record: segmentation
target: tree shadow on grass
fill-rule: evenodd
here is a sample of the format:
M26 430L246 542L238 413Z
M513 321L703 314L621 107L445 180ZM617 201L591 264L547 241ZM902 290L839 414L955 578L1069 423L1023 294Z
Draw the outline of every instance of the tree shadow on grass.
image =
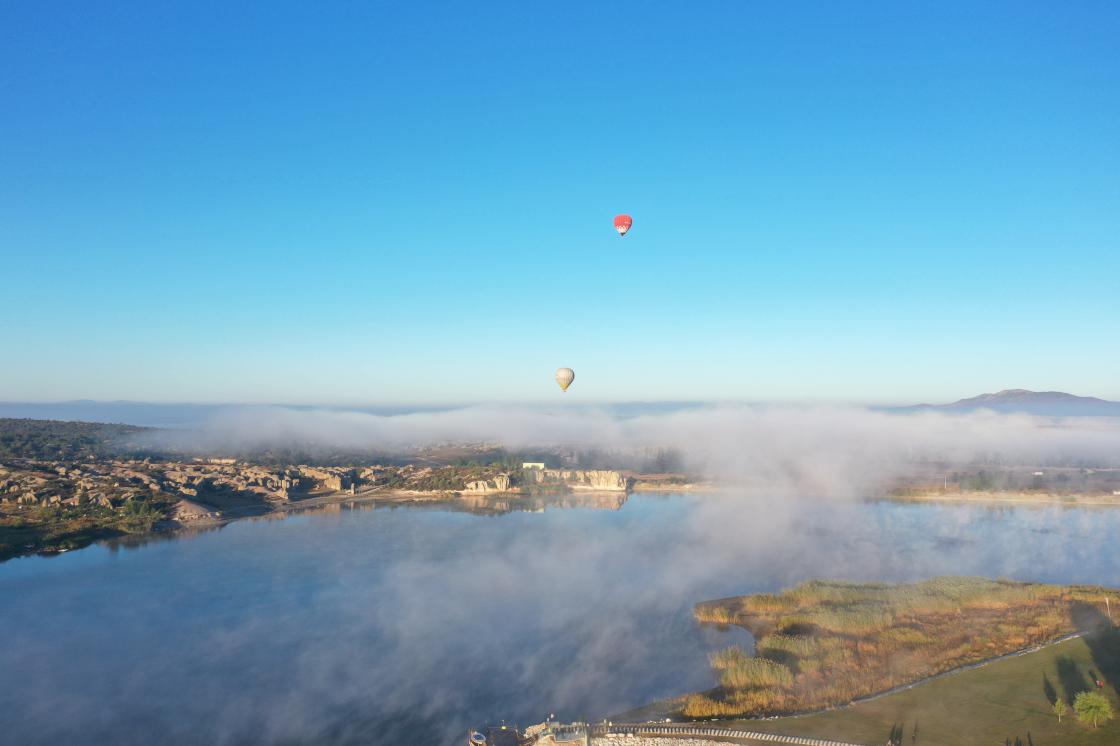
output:
M1083 638L1090 650L1095 666L1099 673L1093 672L1094 679L1100 678L1116 687L1120 680L1120 632L1101 610L1089 604L1078 604L1074 618L1085 623L1083 629L1092 630Z
M1072 705L1076 695L1091 688L1088 680L1072 658L1062 655L1057 660L1057 674L1064 693L1067 704Z
M1049 704L1054 705L1058 698L1058 693L1046 674L1044 672L1043 677L1043 685L1044 693Z

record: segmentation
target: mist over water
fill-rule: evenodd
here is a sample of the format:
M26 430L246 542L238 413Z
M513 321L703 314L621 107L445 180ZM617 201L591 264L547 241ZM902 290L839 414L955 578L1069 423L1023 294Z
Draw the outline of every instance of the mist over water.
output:
M25 558L0 565L0 623L6 634L0 653L0 711L12 742L219 743L459 743L469 726L502 718L525 725L555 713L564 719L603 717L664 697L712 685L706 652L720 643L691 620L691 605L704 599L780 588L814 577L907 580L942 574L979 574L1040 581L1120 584L1120 559L1113 549L1120 513L1107 510L908 505L784 497L780 500L734 491L718 495L635 495L617 511L582 508L483 516L461 512L456 506L342 509L275 520L242 521L208 533L126 549L99 546L54 558Z

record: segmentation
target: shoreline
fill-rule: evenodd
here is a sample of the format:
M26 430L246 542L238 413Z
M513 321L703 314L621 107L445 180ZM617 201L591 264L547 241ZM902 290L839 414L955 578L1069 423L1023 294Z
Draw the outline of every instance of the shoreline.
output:
M664 483L636 480L628 490L598 490L582 486L570 487L562 491L522 492L518 490L492 491L467 491L463 490L427 491L373 487L352 494L348 491L319 492L291 501L263 501L257 504L218 509L189 519L181 515L157 521L149 532L130 533L93 531L83 545L60 548L30 548L3 558L0 562L27 556L53 556L101 542L132 538L156 537L171 538L181 533L220 527L238 520L268 517L279 517L346 503L425 504L444 502L450 504L479 498L521 500L570 494L581 495L596 494L628 496L634 494L699 494L723 492L728 487L711 482ZM1074 493L1070 494L1023 492L944 492L940 490L917 491L865 497L864 502L887 502L917 504L932 503L1001 507L1006 506L1053 506L1071 508L1120 508L1120 495Z
M680 483L670 484L661 484L653 482L643 482L637 481L628 492L633 493L647 493L662 492L666 493L679 492L714 492L722 488L718 485L710 482Z
M576 486L559 491L523 492L514 490L498 491L426 491L374 488L352 493L345 491L316 494L292 501L266 503L246 509L233 508L223 511L216 517L201 517L186 521L171 519L164 523L175 523L177 527L166 527L173 532L180 527L185 528L219 525L242 519L277 514L295 513L336 504L354 502L382 502L396 504L454 502L480 498L521 500L536 498L560 497L566 495L584 495L626 496L636 493L704 492L718 489L715 485L708 483L690 483L667 486L653 485L641 485L629 490L607 490Z
M1032 492L990 492L986 491L968 492L918 491L912 493L900 494L890 494L870 499L906 503L940 502L961 504L1026 505L1056 505L1068 507L1120 507L1120 495L1072 493L1068 494Z
M221 512L217 517L202 517L190 520L170 519L163 530L171 534L183 529L224 525L241 519L268 516L278 516L312 510L337 504L379 502L402 504L451 501L460 499L463 495L455 492L432 492L401 490L378 490L377 488L351 494L347 491L317 494L293 501L266 503L250 508L234 508Z
M517 491L427 491L373 487L353 494L348 491L319 492L294 500L282 501L263 501L250 505L219 509L202 501L191 500L201 507L214 507L213 511L197 515L193 518L171 517L155 522L149 531L130 533L107 529L90 533L82 545L59 548L33 548L0 558L0 563L20 558L36 556L51 557L85 548L96 543L133 540L138 541L154 538L169 539L192 532L216 529L241 520L278 518L337 505L352 504L418 505L422 504L445 503L450 505L465 504L474 499L496 499L525 500L536 498L562 497L566 495L587 496L601 495L626 498L633 491L613 490L599 490L586 487L577 487L555 492L528 493ZM675 488L671 490L639 490L643 492L661 492L683 491Z
M364 493L351 494L345 491L315 495L289 502L265 502L255 505L230 508L189 519L170 517L155 522L150 530L133 533L108 528L92 531L84 537L80 546L29 548L7 556L0 556L0 563L27 557L53 557L103 542L138 541L153 539L171 539L194 532L216 529L238 521L266 518L282 518L292 514L348 503L371 503L402 504L453 501L459 499L454 493L418 492L403 490L380 491L368 490Z

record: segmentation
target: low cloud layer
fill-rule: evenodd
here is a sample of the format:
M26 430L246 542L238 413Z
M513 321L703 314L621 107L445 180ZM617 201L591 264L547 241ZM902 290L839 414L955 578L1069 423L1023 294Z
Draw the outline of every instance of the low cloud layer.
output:
M306 410L277 407L228 408L214 413L202 429L179 434L197 448L221 450L305 446L398 453L432 443L487 443L511 449L560 448L628 453L669 447L681 453L688 468L711 478L773 490L792 490L828 496L858 493L917 464L965 465L976 464L1083 465L1106 466L1120 463L1120 421L1112 418L1047 418L979 412L964 415L927 412L901 414L854 407L715 405L625 417L604 409L519 406L482 406L386 416L355 411Z

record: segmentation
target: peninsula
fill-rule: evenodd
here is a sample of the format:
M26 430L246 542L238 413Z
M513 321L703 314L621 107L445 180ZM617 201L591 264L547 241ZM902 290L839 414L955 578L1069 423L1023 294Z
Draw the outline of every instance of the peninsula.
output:
M963 577L943 577L912 584L857 583L812 581L779 593L736 597L701 603L694 612L700 622L743 625L757 641L754 655L734 646L711 657L720 682L714 690L685 697L678 713L687 718L778 715L821 710L879 694L956 669L1054 642L1091 629L1111 626L1111 613L1120 613L1120 591L1086 586L1063 586Z

